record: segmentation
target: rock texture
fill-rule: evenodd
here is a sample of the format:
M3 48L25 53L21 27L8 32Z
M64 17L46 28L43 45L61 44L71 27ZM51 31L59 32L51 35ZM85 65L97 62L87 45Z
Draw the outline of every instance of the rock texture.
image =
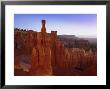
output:
M41 32L37 32L30 30L20 30L16 28L15 27L14 38L14 71L15 75L88 75L86 74L92 75L96 75L97 67L97 62L96 64L97 57L96 53L92 52L91 50L87 51L83 50L85 49L77 48L68 48L64 46L64 43L57 38L57 31L51 31L51 33L47 33L46 30L46 26L45 28L46 21L44 20L42 20L42 25ZM92 70L96 72L92 73L89 70L89 68L93 68ZM83 43L84 44L82 41L81 44ZM23 67L24 65L26 67ZM21 66L22 64L23 66ZM87 70L87 74L86 72Z

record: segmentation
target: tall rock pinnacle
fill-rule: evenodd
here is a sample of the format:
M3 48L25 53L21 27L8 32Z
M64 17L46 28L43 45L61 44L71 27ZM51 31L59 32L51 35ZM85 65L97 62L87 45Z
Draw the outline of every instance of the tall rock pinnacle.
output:
M46 20L42 20L42 26L41 31L42 33L46 33L46 27L45 29Z

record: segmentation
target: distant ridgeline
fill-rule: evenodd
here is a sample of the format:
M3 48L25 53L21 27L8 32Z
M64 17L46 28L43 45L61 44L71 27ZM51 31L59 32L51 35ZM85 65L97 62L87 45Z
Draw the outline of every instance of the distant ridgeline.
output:
M97 41L96 41L98 39L94 38L94 39L93 38L90 38L90 39L89 38L86 39L86 38L85 39L84 38L79 38L74 35L57 35L57 38L64 44L65 47L67 47L67 48L83 48L85 51L89 51L91 49L91 51L96 52L97 51ZM26 30L26 29L14 28L15 29L15 31L21 31L24 32L27 31L27 32L37 32L32 30ZM91 39L93 39L94 40L95 39L95 41L92 41ZM87 40L87 39L89 39ZM55 32L55 31L54 31ZM56 32L57 33L57 32ZM90 40L90 41L89 41Z
M77 37L74 35L58 35L58 40L59 38L61 42L62 41L65 46L65 47L70 48L82 48L87 51L92 50L94 52L98 51L97 50L97 39L95 38L81 38ZM92 42L92 40L93 40L93 41Z
M89 42L86 40L76 39L68 38L60 36L57 36L57 31L51 31L51 33L47 33L46 30L46 26L45 28L46 21L44 20L42 20L42 25L41 32L31 31L33 30L26 30L15 28L14 31L14 74L17 75L82 75L88 75L88 72L90 76L91 75L96 75L96 71L97 70L96 65L97 55L96 48L91 46ZM95 72L91 73L89 72L92 70L88 71L89 70L87 69L92 68ZM82 71L84 73L77 72L76 70ZM94 51L92 50L95 49Z

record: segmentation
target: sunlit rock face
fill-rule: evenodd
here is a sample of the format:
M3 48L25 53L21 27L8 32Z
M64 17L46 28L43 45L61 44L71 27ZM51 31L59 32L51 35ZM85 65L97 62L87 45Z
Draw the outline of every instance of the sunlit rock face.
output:
M46 21L42 19L42 23L41 32L37 32L30 30L21 30L16 28L14 34L14 74L19 76L20 75L24 75L24 76L28 75L32 76L39 75L96 75L97 68L96 65L97 64L96 62L97 58L96 53L92 52L91 50L87 51L84 51L86 50L82 48L66 47L63 42L65 42L58 39L57 35L57 31L51 31L51 33L47 33L46 30L46 25L45 27ZM84 46L84 44L89 45L87 41L85 44L85 40L83 43L81 40L80 44ZM90 69L91 71L88 70Z

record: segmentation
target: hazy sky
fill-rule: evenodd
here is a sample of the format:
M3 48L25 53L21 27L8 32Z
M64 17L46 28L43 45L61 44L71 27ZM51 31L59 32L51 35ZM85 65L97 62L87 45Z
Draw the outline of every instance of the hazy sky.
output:
M32 30L36 30L34 31L40 32L41 30L41 20L44 19L46 20L46 31L50 33L52 31L50 30L57 31L57 34L60 35L64 34L69 35L74 35L82 37L97 37L97 15L95 14L15 14L14 17L14 27L25 29Z

